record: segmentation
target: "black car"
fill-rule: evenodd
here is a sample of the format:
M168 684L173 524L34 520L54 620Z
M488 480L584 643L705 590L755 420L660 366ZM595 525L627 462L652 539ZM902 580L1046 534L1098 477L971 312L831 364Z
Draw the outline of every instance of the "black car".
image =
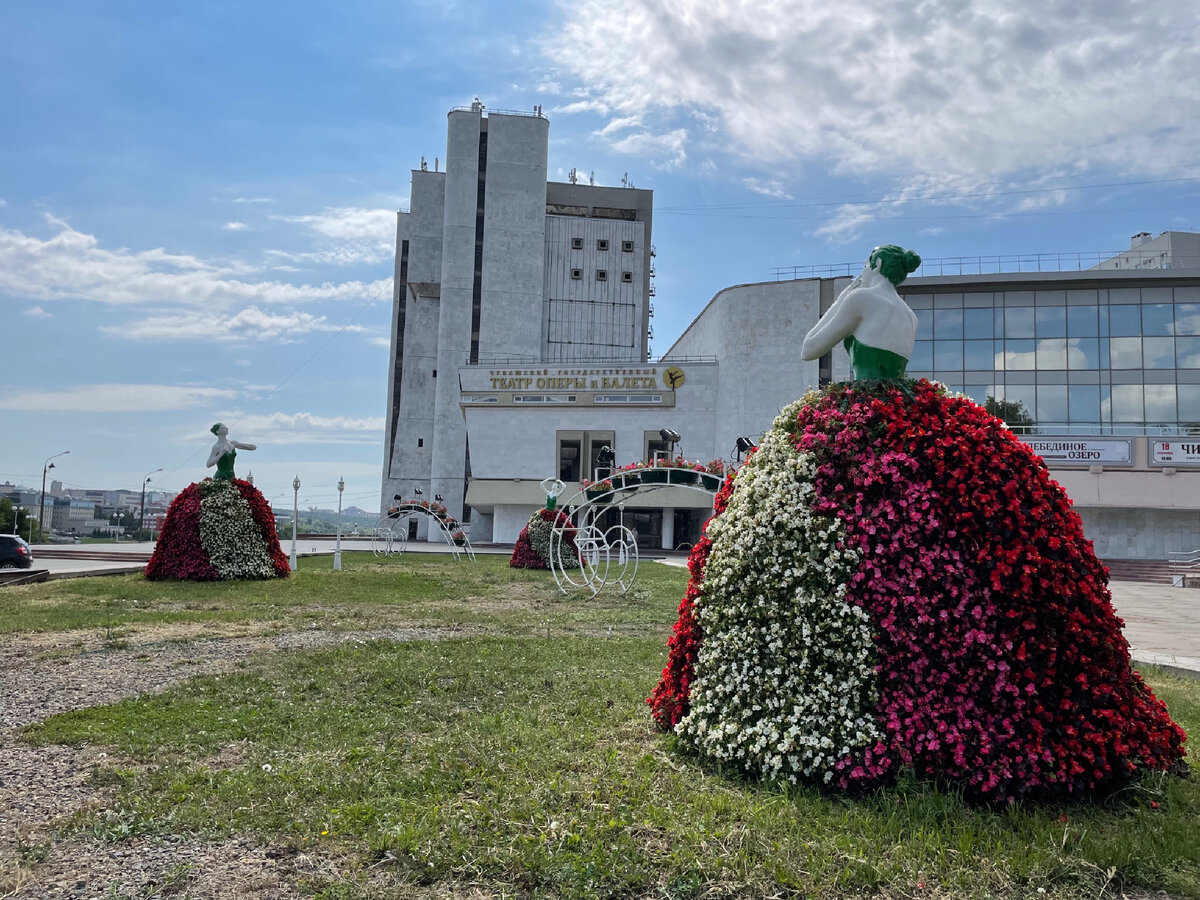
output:
M0 535L0 569L15 568L29 568L32 564L32 553L27 543L19 537L12 535Z

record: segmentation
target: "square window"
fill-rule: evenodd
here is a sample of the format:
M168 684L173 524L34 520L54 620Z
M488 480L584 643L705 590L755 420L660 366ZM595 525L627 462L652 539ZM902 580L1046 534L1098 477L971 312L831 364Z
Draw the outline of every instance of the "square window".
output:
M576 268L571 270L571 278L574 280L578 280L582 279L582 269Z
M606 239L597 239L597 251L609 251L609 241Z
M633 279L633 273L626 271L622 273L622 282L627 283L632 283Z
M622 252L632 252L634 249L634 241L627 240L622 242Z
M583 249L583 239L577 237L571 239L571 249Z
M596 272L596 281L607 281L607 270L603 269L598 269Z

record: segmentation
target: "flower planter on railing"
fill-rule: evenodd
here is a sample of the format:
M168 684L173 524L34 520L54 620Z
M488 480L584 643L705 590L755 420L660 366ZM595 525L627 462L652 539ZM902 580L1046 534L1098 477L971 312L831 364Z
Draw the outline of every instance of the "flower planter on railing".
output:
M669 477L672 483L683 485L695 485L701 473L693 469L685 468L676 468Z
M613 495L612 488L602 488L596 489L588 487L585 491L585 495L588 502L599 504L606 504L611 503Z
M705 472L706 473L699 473L699 482L702 487L714 491L720 490L723 480L721 476Z
M640 470L642 483L647 484L665 484L668 480L668 469L664 467L657 467L655 468L648 468Z

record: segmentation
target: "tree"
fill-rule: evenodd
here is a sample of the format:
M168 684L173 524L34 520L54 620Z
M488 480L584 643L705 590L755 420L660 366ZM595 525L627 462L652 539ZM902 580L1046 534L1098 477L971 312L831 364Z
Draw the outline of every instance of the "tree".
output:
M15 507L15 529L14 525L14 504L11 498L4 497L0 499L0 533L17 535L29 537L29 525L30 519L28 511L21 507ZM34 527L34 539L40 539L40 529Z
M1001 419L1012 429L1018 433L1028 433L1034 423L1033 418L1020 401L999 400L988 394L983 407L993 415Z

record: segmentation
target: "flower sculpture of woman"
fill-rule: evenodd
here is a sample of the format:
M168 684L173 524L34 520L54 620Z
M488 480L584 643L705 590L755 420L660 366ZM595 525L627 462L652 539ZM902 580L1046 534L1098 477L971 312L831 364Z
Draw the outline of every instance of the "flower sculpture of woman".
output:
M841 340L849 353L856 380L903 377L913 349L918 318L894 289L921 263L919 255L894 245L883 245L873 250L864 269L839 295L831 307L807 335L802 347L802 359L814 360L827 353Z
M290 569L287 558L281 550L270 503L252 483L234 477L236 450L256 450L256 445L229 440L225 424L217 423L210 429L217 439L208 457L207 467L216 466L215 476L190 484L172 501L154 552L145 570L146 579L199 580L261 579L288 576Z
M205 467L217 466L214 478L218 480L232 480L234 476L234 465L237 449L252 451L256 449L256 445L239 442L228 439L228 427L221 423L217 423L209 430L217 437Z
M805 339L802 356L815 359L845 339L857 380L816 389L784 408L746 462L715 496L714 511L688 560L691 576L668 647L668 663L649 701L658 725L675 732L682 749L765 778L860 790L892 782L903 774L960 787L964 795L990 803L1104 796L1147 773L1184 771L1185 733L1135 670L1107 586L1108 575L1064 489L1032 450L985 408L930 381L904 377L917 321L894 289L920 261L898 247L881 247Z

